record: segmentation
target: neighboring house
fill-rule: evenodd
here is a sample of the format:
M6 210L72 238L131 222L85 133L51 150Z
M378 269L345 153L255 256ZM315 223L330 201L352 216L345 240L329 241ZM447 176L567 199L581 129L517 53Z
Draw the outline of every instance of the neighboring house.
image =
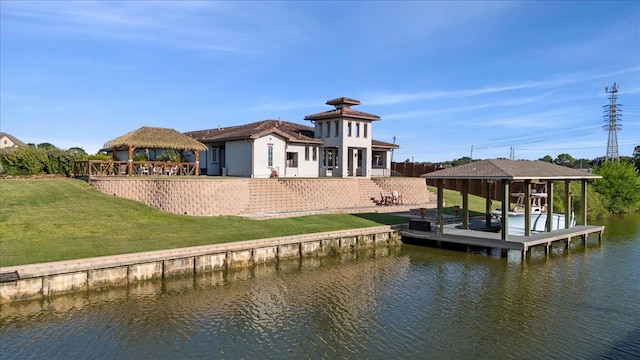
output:
M309 120L315 126L309 126L278 120L268 120L237 126L188 132L186 134L206 145L209 149L200 153L200 166L202 174L252 177L256 178L275 177L316 177L320 176L351 177L390 176L391 162L391 152L399 147L394 144L373 140L371 136L373 132L373 122L380 120L379 116L353 110L351 106L361 104L358 100L343 97L327 101L326 105L333 105L336 109L306 116L304 120Z
M0 132L0 149L5 148L16 147L21 146L25 146L26 144L13 136L9 134L2 132Z

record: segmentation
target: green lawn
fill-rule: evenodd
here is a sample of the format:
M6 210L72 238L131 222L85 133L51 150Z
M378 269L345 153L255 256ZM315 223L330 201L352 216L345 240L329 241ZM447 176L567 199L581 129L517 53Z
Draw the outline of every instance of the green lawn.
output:
M251 220L238 217L194 217L169 214L148 207L144 204L99 193L82 180L58 179L0 180L0 266L7 266L174 248L229 242L272 237L402 223L407 222L406 218L383 214L332 214L268 220Z
M453 190L444 189L443 193L445 202L445 206L442 213L449 214L454 214L454 205L458 205L462 208L462 196L461 192ZM470 216L479 216L485 214L485 199L481 197L470 194L468 197L469 203ZM495 208L500 206L500 201L493 201L491 209L495 211ZM434 187L429 187L430 191L436 192L438 190Z

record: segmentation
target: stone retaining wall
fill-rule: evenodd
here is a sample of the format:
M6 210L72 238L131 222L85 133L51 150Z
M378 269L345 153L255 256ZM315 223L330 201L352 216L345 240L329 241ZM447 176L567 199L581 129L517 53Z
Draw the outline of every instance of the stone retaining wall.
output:
M381 192L389 193L394 190L398 191L402 197L404 205L418 207L427 207L435 202L435 195L427 190L424 179L417 178L343 179L288 179L203 178L174 177L165 179L151 178L94 178L89 181L90 185L103 193L142 202L151 207L170 213L197 216L242 215L264 213L288 213L306 211L336 211L376 206L376 200L380 199Z

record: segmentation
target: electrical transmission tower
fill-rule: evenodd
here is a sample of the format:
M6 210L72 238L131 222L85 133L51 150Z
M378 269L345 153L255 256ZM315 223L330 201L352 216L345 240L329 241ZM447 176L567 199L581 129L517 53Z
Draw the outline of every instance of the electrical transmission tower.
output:
M608 94L609 104L603 106L604 110L604 123L603 127L605 131L608 131L608 139L606 157L606 161L612 159L619 160L617 136L617 130L621 130L620 118L621 118L622 105L616 103L617 98L618 84L614 83L613 87L610 91L607 84L604 91Z

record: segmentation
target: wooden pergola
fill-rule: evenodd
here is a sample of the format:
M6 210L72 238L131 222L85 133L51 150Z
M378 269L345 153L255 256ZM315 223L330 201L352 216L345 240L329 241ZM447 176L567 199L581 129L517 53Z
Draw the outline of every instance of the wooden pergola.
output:
M583 226L587 224L587 180L601 178L601 176L584 171L569 168L542 161L521 161L495 159L474 162L421 175L423 178L435 180L437 185L437 220L439 227L438 231L442 235L444 222L443 217L443 189L445 180L462 180L462 220L464 229L469 229L469 213L468 204L469 180L486 180L486 223L491 224L491 203L490 188L491 184L499 181L502 187L501 224L503 230L501 234L502 240L508 240L508 213L510 205L510 185L515 182L524 182L524 197L528 200L532 194L531 185L534 180L547 182L547 219L546 230L551 232L551 224L553 212L553 181L565 181L564 201L565 207L565 228L569 228L571 219L571 203L570 182L575 181L580 181L582 185L581 190L581 220ZM531 236L531 205L529 201L525 201L525 236Z
M118 151L127 150L128 154L127 175L132 175L133 171L133 151L138 148L153 149L170 149L178 151L180 155L180 162L183 163L183 151L193 151L195 156L195 174L199 176L199 151L207 151L207 146L192 138L173 129L168 128L150 127L144 126L136 130L128 133L105 143L104 148L112 150L114 161Z

